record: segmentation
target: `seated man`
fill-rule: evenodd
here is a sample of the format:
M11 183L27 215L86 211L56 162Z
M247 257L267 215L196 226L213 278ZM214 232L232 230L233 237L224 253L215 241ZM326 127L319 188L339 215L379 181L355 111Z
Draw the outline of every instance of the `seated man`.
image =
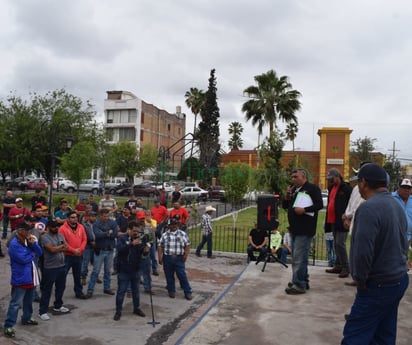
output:
M267 232L258 228L255 222L255 228L250 231L248 239L249 243L247 249L248 257L248 261L256 261L256 257L254 255L254 251L259 251L258 261L264 260L267 250L268 241L269 241Z
M271 232L269 241L270 245L271 254L276 257L280 259L281 258L282 246L282 236L279 231L278 228L278 224L277 222L274 228L273 228Z

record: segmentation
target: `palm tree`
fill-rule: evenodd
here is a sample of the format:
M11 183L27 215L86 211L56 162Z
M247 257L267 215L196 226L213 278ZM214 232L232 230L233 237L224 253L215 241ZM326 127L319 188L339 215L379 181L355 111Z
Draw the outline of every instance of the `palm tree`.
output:
M297 135L298 130L298 126L297 122L292 122L288 123L286 128L285 130L286 138L292 142L292 151L296 150L295 149L294 141Z
M258 134L261 135L264 126L269 125L269 135L270 137L277 126L277 121L280 120L287 123L293 122L297 123L297 118L295 114L301 107L301 103L298 99L301 95L299 91L293 90L287 76L283 76L279 78L274 70L271 70L266 73L253 77L257 84L247 87L244 92L250 99L243 104L242 111L245 112L245 117L247 121L251 120L253 126L257 126Z
M190 88L190 90L185 93L185 98L186 98L185 102L189 109L191 110L195 117L193 135L194 137L195 135L197 124L197 116L200 112L203 105L206 99L206 93L202 90L200 90L196 88ZM191 155L190 154L191 157L193 153L193 149L194 143L192 140Z
M231 136L229 140L228 145L231 150L238 150L243 147L243 138L242 140L243 127L241 123L237 122L233 122L229 124L229 126L228 131Z

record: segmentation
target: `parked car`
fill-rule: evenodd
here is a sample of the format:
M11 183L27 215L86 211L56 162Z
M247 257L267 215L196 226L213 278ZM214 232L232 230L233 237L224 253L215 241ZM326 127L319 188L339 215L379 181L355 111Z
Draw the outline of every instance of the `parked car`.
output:
M94 194L98 194L99 188L99 180L91 179L82 180L77 189L82 192L88 192Z
M208 191L205 190L199 187L185 187L181 189L180 188L181 195L182 193L182 198L187 201L191 201L195 200L200 201L206 201L208 198Z
M259 195L264 194L266 193L262 191L252 190L248 192L243 196L243 200L250 201L257 201Z
M117 183L113 183L105 184L105 191L107 191L111 194L113 195L118 194L118 190L122 190L126 188L131 188L132 186L132 184L128 182L124 181L124 182Z
M134 185L132 189L135 196L141 196L153 198L152 197L159 193L157 189L150 184L149 184L145 183L147 184L142 184Z
M165 191L168 193L170 193L174 191L174 187L173 187L167 182L160 182L156 183L150 184L154 187L159 190L162 190L160 189L165 188Z
M57 185L59 188L59 190L63 190L63 191L71 193L75 191L77 188L76 184L72 181L68 179L59 177L53 181L53 189L57 190Z
M38 189L43 190L47 189L47 181L43 178L36 178L24 184L24 189L33 190L34 190Z
M222 186L212 186L208 188L208 198L211 200L217 200L224 201L226 200L225 196L225 192Z
M7 189L11 189L18 188L24 190L25 188L26 183L30 181L30 179L26 177L17 177L17 178L9 180L6 180L6 181L5 185Z

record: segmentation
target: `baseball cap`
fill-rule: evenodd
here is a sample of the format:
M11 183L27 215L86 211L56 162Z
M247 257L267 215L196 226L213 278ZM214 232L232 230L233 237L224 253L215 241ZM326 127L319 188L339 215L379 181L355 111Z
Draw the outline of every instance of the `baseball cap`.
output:
M84 201L82 200L86 200L86 197L84 195L80 195L79 200Z
M412 183L410 179L404 179L400 181L399 184L400 187L408 187L412 188Z
M340 177L341 175L338 169L334 168L331 168L328 172L328 174L326 178L327 179L331 179L335 177Z
M146 215L144 211L137 211L136 214L136 219L141 219L146 218Z
M362 166L358 173L358 180L364 179L368 181L382 182L386 182L387 180L387 175L386 171L382 167L377 164L373 163L369 163Z
M16 202L21 202L24 200L21 198L16 198L15 202L18 203Z

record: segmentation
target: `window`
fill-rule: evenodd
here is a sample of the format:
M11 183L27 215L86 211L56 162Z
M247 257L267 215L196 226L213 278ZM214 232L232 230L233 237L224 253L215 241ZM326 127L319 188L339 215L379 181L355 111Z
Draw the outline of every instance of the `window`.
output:
M136 139L136 132L135 128L119 128L119 141L135 141Z
M106 128L106 132L108 137L108 141L113 141L113 138L114 132L113 128Z
M144 134L143 136L144 132L145 131L141 130L140 137L140 141L143 141L144 138Z
M143 125L144 121L144 114L145 113L141 112L141 122Z
M137 111L136 109L132 109L128 111L128 123L136 123L137 119Z
M167 127L168 129L169 132L171 129L171 125L169 123Z

